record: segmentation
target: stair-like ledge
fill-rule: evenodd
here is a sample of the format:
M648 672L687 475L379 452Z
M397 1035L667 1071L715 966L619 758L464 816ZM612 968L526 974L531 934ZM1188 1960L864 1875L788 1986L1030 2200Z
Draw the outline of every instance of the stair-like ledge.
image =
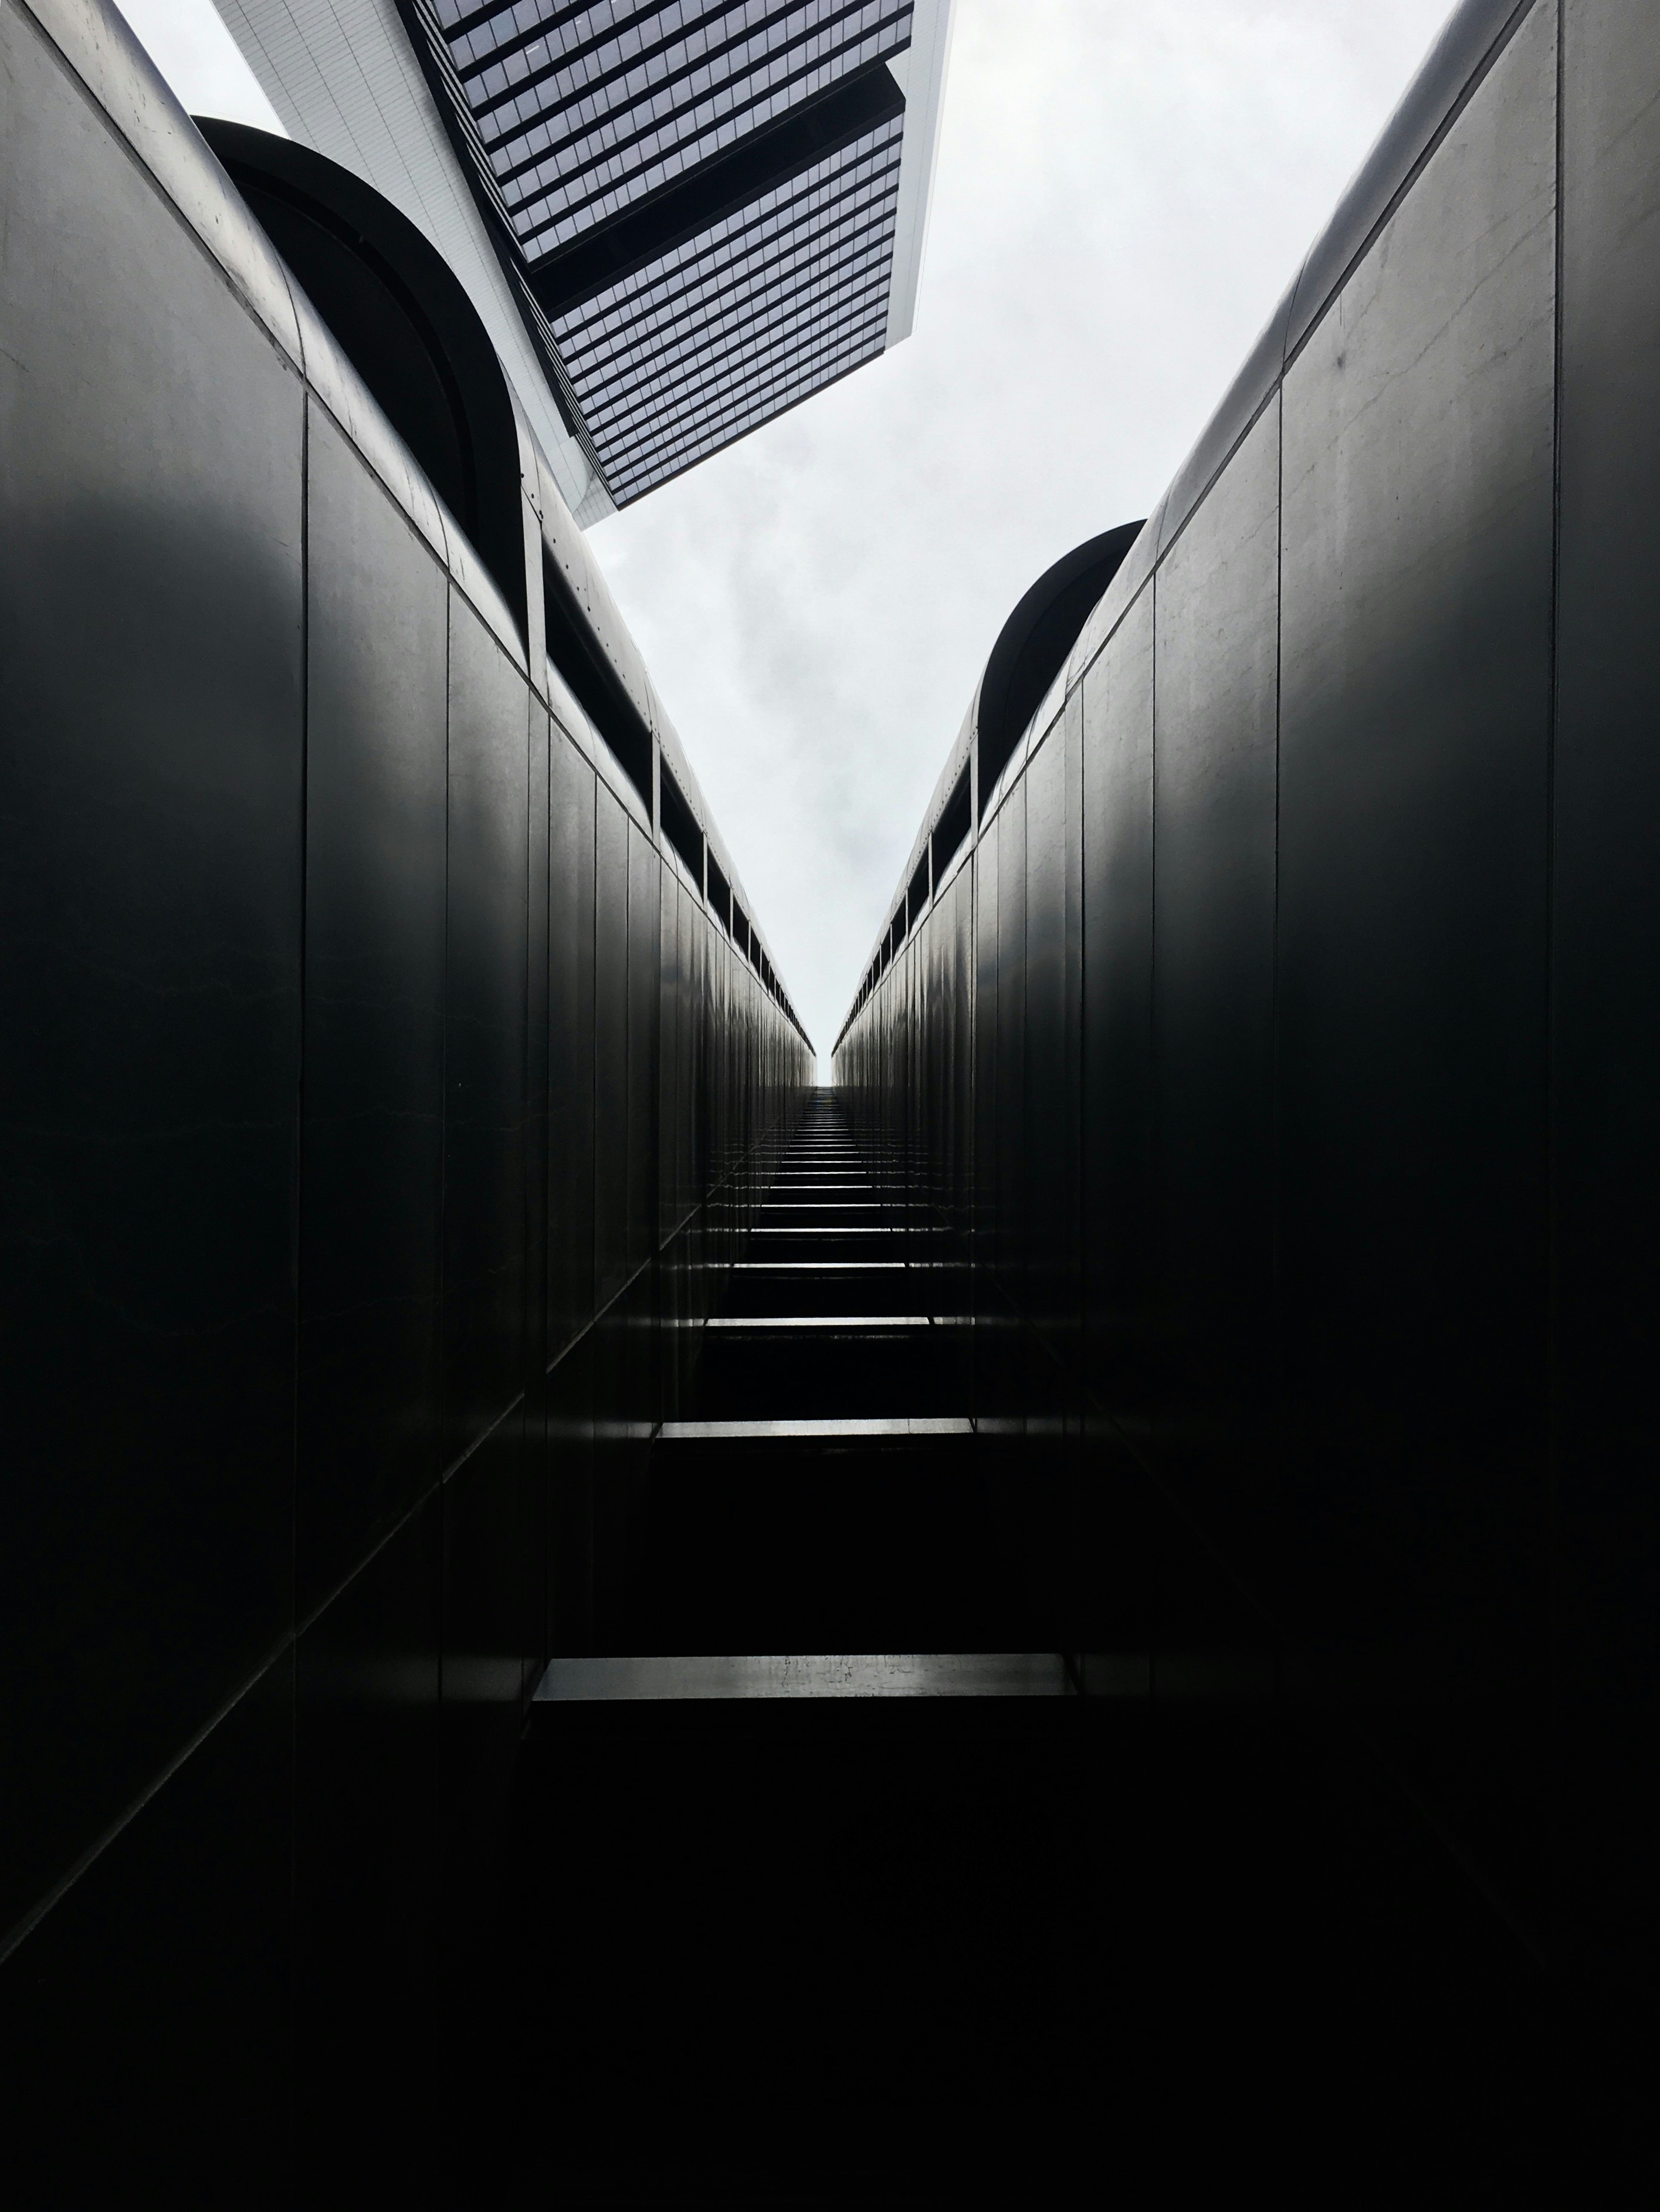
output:
M1063 1697L1069 1693L1063 1659L1059 1654L971 1653L564 1657L551 1661L535 1694L536 1703L593 1705L642 1702L694 1702L809 1698L963 1698Z

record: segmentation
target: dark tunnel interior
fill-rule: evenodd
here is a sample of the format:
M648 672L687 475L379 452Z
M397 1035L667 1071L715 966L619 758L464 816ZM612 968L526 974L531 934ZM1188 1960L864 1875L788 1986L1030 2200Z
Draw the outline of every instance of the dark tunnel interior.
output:
M1053 562L997 633L824 1059L800 1021L780 955L472 299L417 227L367 185L296 142L183 114L103 0L1 0L0 1028L1 1608L9 1722L0 1808L0 2171L19 2206L1072 2205L1260 2195L1393 2206L1651 2202L1660 1532L1657 1437L1660 701L1660 48L1648 0L1463 0L1163 499ZM554 263L546 291L682 245L737 188L899 123L905 88L874 62Z

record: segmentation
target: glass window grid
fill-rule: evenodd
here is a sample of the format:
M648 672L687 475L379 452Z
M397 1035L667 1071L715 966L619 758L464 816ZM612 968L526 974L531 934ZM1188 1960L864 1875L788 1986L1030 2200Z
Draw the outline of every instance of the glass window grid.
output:
M857 228L838 235L814 254L793 257L788 264L754 272L743 288L709 302L698 302L688 314L663 319L660 329L640 333L625 331L603 344L561 353L572 379L590 390L683 358L723 335L775 319L779 308L844 280L886 249L896 224L896 207L892 201L879 208Z
M566 311L569 316L583 315L627 299L639 288L670 276L678 267L776 212L782 214L797 198L833 184L839 167L896 158L902 141L903 116L895 116L848 146L742 206L728 212L704 230L669 248L653 261L628 274Z
M620 502L627 501L786 410L882 351L903 115L895 115L577 306L556 325L558 349ZM549 8L541 0L465 13L451 0L426 0L448 29L450 50L478 109L484 70L536 46L589 64L573 76L591 124L573 137L599 155L544 189L534 178L519 183L512 221L533 261L848 73L908 45L912 1L745 0L746 3ZM637 87L633 108L601 112L597 93ZM803 62L781 73L777 64L799 52ZM595 64L610 57L609 84ZM678 82L668 64L685 57ZM520 65L514 94L527 90Z
M559 192L542 192L536 177L516 191L508 179L496 179L521 248L537 258L586 233L676 177L714 157L872 57L857 49L837 63L794 78L733 117L715 120L699 134L661 153L654 139L645 147L646 162L630 170L621 156L593 161L577 182L587 185L585 192L563 190L573 179L562 179Z
M879 168L861 163L859 173L833 187L821 188L764 222L737 228L724 226L729 234L709 241L696 255L676 255L673 267L653 264L625 283L608 288L608 295L573 303L557 315L560 329L570 343L633 325L649 327L655 311L724 283L730 274L791 250L793 240L813 234L895 194L899 173L898 150L894 149Z
M558 319L561 350L572 367L591 356L609 355L622 345L642 345L676 327L723 310L723 302L751 295L755 282L824 258L825 254L883 219L897 204L898 161L875 178L801 216L797 223L747 242L724 264L712 260L694 280L676 289L665 283L654 285L644 303L631 312L619 307L601 319L574 315Z
M596 437L612 435L617 424L645 416L665 422L705 406L719 384L767 363L794 344L798 349L825 325L886 303L891 279L891 259L886 258L833 287L823 288L761 327L747 327L721 336L692 358L604 386L573 386L590 432Z
M558 319L567 341L578 347L631 329L649 330L658 325L666 310L678 312L688 300L716 297L751 272L815 250L822 239L861 222L896 196L900 165L896 157L877 172L849 180L845 190L818 191L782 216L718 241L704 252L600 308L585 300L560 313Z
M661 185L710 159L797 103L787 88L752 113L714 127L704 140L679 150L630 183L631 189L613 191L608 185L573 213L563 216L546 212L554 204L551 197L511 214L515 234L528 258L536 258L588 231ZM805 94L819 89L816 83L807 84ZM826 82L833 81L834 72L827 72Z
M634 7L561 9L533 0L514 0L514 5L490 7L445 25L445 35L459 70L468 72L498 57L537 45L572 64L609 46L642 55L672 39L677 30L694 33L707 23L737 12L730 0L696 11L685 6L664 8L659 0L645 0ZM753 0L742 11L749 18L757 11Z
M590 155L625 148L648 133L669 126L670 144L697 127L703 111L730 112L740 108L745 88L774 85L796 65L830 60L880 27L884 10L897 15L910 0L845 0L836 18L787 33L788 24L773 25L735 41L723 58L730 65L720 70L700 64L654 83L615 81L612 99L590 93L567 101L547 100L527 93L472 107L497 173L505 180L539 162L544 174L563 174L579 169Z
M535 261L589 231L610 216L632 204L636 195L623 196L607 192L591 208L585 208L578 215L532 224L524 221L524 210L509 211L515 235L528 260ZM703 159L713 157L707 148L702 153L664 162L651 179L651 188L688 169L694 169ZM712 149L715 154L748 132L735 127L717 136L722 141ZM781 99L778 104L781 110L795 104Z
M779 397L803 380L811 382L820 374L821 365L857 350L863 358L871 343L880 351L885 335L885 318L877 313L834 319L809 343L799 345L751 376L735 383L715 402L682 411L671 424L648 414L637 421L624 421L595 434L609 477L627 475L658 464L694 442L719 433L739 418L753 423L770 418L785 403Z
M851 358L833 360L797 387L779 392L738 421L723 426L645 470L620 475L613 485L613 497L619 508L627 506L799 404L881 355L880 339Z
M736 435L738 424L753 429L793 404L791 391L819 388L837 362L855 354L863 362L873 342L880 350L880 331L874 322L850 327L840 326L806 356L791 356L783 368L734 394L718 410L704 410L679 425L674 434L643 442L620 435L606 451L607 475L624 484L640 473L672 471L692 447L706 453Z
M568 63L592 54L601 56L601 67L611 66L608 48L636 60L651 58L682 41L700 54L734 22L751 29L795 13L821 18L845 0L710 0L703 6L645 0L645 4L605 9L549 7L544 0L516 0L512 6L493 5L445 27L445 37L460 62L463 52L470 69L521 47L542 43Z
M791 343L830 320L842 320L886 303L892 261L887 259L783 319L771 330L752 335L744 332L696 368L657 380L652 384L590 405L588 395L578 387L579 398L591 432L597 438L620 419L651 411L653 426L671 424L687 413L709 405L712 393L772 358Z
M891 238L854 266L839 268L833 276L803 295L781 301L774 313L740 324L724 331L712 331L695 352L660 362L627 365L629 374L602 383L574 379L585 416L594 435L621 413L634 414L667 395L689 397L703 389L721 365L774 352L787 341L817 325L830 311L879 289L885 301L891 277Z
M712 9L688 32L663 24L663 34L652 40L639 33L591 40L585 50L566 45L555 54L536 33L463 57L454 41L450 48L475 115L482 121L502 109L516 110L514 118L485 137L492 142L538 118L574 112L603 118L640 105L648 98L659 113L661 90L702 69L713 83L719 63L730 60L727 76L740 74L744 50L774 51L787 35L809 34L856 0L796 0L770 7L749 2Z
M766 361L744 364L744 372L693 395L670 416L640 410L595 427L591 434L609 471L613 458L631 463L697 435L776 385L783 378L851 342L853 335L886 329L881 305L867 305L822 320L820 328L800 334L797 343Z
M626 0L604 0L597 6L595 0L540 0L540 13L551 23L560 23L603 14L615 20L656 12L664 0L636 0L631 8ZM499 13L504 0L484 0L484 4L464 5L461 0L433 0L448 33L466 33ZM519 0L520 6L527 4L527 0Z
M757 252L742 255L728 273L712 270L678 295L664 295L660 284L652 288L653 308L646 314L615 314L604 321L574 327L562 319L557 331L561 355L573 367L573 374L593 374L625 354L662 352L687 332L721 320L736 310L755 312L767 288L858 251L877 229L895 221L899 196L890 179L880 197L864 197L845 210L830 210L843 218L815 234L803 234L774 259Z
M569 64L548 55L538 64L536 44L502 58L471 64L450 50L472 110L493 148L542 131L542 144L550 146L610 125L620 129L632 114L646 114L659 119L687 106L687 89L694 100L741 82L771 58L805 46L826 55L873 26L891 0L793 0L793 5L726 9L724 37L669 38L643 54L612 47Z
M880 350L881 333L863 324L832 333L810 356L792 361L786 374L777 374L749 392L734 394L725 406L686 425L673 435L634 441L619 441L615 447L616 477L625 483L633 477L670 472L688 450L706 451L762 422L794 403L791 395L816 389L829 378L836 364L855 355L863 361L873 342Z
M522 240L541 240L542 252L581 233L700 160L705 160L866 64L904 50L898 26L910 21L906 6L878 29L822 61L815 58L791 68L786 56L765 72L765 81L740 101L728 87L698 101L680 116L673 135L651 125L632 132L621 143L615 130L609 143L583 157L587 140L570 148L563 157L507 160L501 149L492 155L492 172L512 212L515 228Z
M885 340L886 309L878 305L870 316L850 327L840 324L808 356L792 356L791 374L763 384L758 391L733 392L724 408L673 436L659 435L631 446L621 441L615 450L597 440L606 460L608 479L615 475L611 450L618 453L614 481L626 484L642 463L661 466L663 474L672 472L666 464L694 441L707 438L706 451L739 434L728 427L740 420L750 429L791 404L785 397L797 384L814 390L828 379L828 365L854 351L861 362L881 351Z

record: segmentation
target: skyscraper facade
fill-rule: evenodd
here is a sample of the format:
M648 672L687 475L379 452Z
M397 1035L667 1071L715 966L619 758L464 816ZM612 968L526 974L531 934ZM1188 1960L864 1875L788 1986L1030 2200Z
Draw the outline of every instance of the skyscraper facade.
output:
M584 522L624 506L878 356L909 332L914 311L949 34L950 0L612 0L573 7L556 0L403 0L220 1L227 21L291 134L364 176L428 233L484 312L544 444L561 450L568 501Z

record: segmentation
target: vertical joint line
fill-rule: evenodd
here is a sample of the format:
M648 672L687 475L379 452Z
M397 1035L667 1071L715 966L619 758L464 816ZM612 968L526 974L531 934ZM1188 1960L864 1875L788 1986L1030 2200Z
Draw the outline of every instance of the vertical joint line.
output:
M439 1192L433 1305L436 1326L436 1397L439 1432L433 1474L435 1479L448 1462L446 1436L449 1410L444 1352L445 1322L448 1131L450 1120L449 1054L449 1016L451 1003L451 845L453 773L452 742L454 695L455 582L446 563L443 571L445 635L445 799L443 962L440 1003ZM438 1482L436 1508L439 1517L438 1662L438 1709L441 1718L445 1700L447 1623L444 1611L445 1524L448 1516L447 1484Z
M298 1544L304 1256L302 1240L305 1146L306 1055L307 1005L310 643L309 614L311 593L309 522L311 393L302 375L300 398L300 665L299 817L298 993L292 1243L292 1293L294 1304L289 1521L289 1624L291 1680L288 1751L288 1927L294 1928L298 1901L298 1717L299 1673L297 1640L299 1619Z
M1279 1016L1281 890L1281 823L1283 683L1283 585L1285 458L1284 367L1275 386L1274 404L1277 413L1275 525L1275 650L1273 878L1270 980L1269 1135L1270 1217L1269 1291L1273 1351L1273 1408L1276 1427L1280 1419L1279 1401L1282 1377L1282 1207L1281 1120L1281 1036Z
M1549 588L1548 681L1544 800L1544 993L1542 1169L1545 1364L1545 1460L1542 1504L1548 1567L1548 1708L1551 1733L1560 1725L1557 1708L1560 1682L1560 1605L1559 1547L1556 1540L1560 1422L1558 1311L1557 1076L1557 1021L1555 842L1556 775L1560 702L1559 629L1560 611L1562 387L1564 349L1566 7L1558 0L1555 30L1553 321L1551 573Z

